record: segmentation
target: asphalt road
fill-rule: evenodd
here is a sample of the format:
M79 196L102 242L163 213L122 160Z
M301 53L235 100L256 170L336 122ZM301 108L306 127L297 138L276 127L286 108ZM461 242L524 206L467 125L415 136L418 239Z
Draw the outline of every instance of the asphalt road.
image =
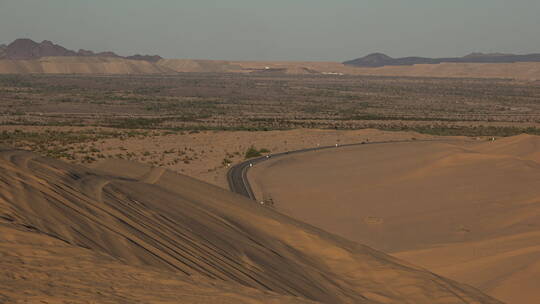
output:
M414 142L452 141L450 140L441 140L435 139L433 140L411 140L391 141L369 142L356 143L333 146L324 146L304 149L273 154L247 160L230 168L227 174L227 177L229 188L232 192L240 194L256 201L256 198L247 177L247 173L249 169L259 163L272 158L283 157L288 155L320 150L331 149L337 149L345 147L364 145L385 144L393 143Z

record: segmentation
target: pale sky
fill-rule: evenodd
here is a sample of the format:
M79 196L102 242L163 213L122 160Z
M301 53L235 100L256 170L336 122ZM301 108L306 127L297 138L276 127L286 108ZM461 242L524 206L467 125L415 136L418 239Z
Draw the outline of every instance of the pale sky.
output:
M17 38L30 38L37 41L49 40L75 50L82 48L97 51L113 51L125 56L136 53L157 54L169 58L244 60L296 60L341 61L357 58L373 52L382 52L394 57L414 56L441 57L462 56L472 52L540 53L540 0L279 0L35 0L0 0L0 43L8 43Z

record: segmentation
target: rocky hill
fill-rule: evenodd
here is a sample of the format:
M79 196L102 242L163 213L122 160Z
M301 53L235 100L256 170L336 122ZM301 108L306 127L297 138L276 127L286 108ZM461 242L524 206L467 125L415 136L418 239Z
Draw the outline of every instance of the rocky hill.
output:
M490 54L478 53L473 53L463 57L451 58L435 58L415 57L393 58L381 53L374 53L367 56L344 62L345 65L364 67L402 66L420 64L460 63L506 63L529 62L540 62L540 54L517 55L511 54L494 53Z
M136 55L124 57L118 55L113 52L100 52L96 53L92 51L81 49L78 51L69 50L64 47L47 40L38 43L30 39L18 39L7 45L0 45L0 59L17 60L27 60L38 59L46 57L106 57L121 58L133 60L140 60L152 62L156 62L162 59L159 55Z

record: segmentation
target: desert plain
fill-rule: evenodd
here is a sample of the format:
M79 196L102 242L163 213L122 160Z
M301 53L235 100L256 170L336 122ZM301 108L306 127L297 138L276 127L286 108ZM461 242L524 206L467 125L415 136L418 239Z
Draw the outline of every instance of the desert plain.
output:
M538 303L540 275L539 225L540 173L540 93L534 64L443 64L429 67L343 68L327 63L227 62L164 60L154 63L117 59L56 57L37 60L0 63L11 75L0 75L0 264L0 303L462 303ZM229 191L226 176L231 167L258 156L270 156L247 172L257 198L256 202ZM272 157L276 153L337 144L335 149Z

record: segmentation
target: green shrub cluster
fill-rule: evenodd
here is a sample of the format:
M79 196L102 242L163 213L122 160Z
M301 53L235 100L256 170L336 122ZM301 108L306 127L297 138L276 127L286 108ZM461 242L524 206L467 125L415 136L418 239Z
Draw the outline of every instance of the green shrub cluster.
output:
M263 148L259 150L252 145L252 146L249 147L245 153L245 158L247 159L251 158L258 157L262 156L262 154L271 152L270 151L269 149Z

